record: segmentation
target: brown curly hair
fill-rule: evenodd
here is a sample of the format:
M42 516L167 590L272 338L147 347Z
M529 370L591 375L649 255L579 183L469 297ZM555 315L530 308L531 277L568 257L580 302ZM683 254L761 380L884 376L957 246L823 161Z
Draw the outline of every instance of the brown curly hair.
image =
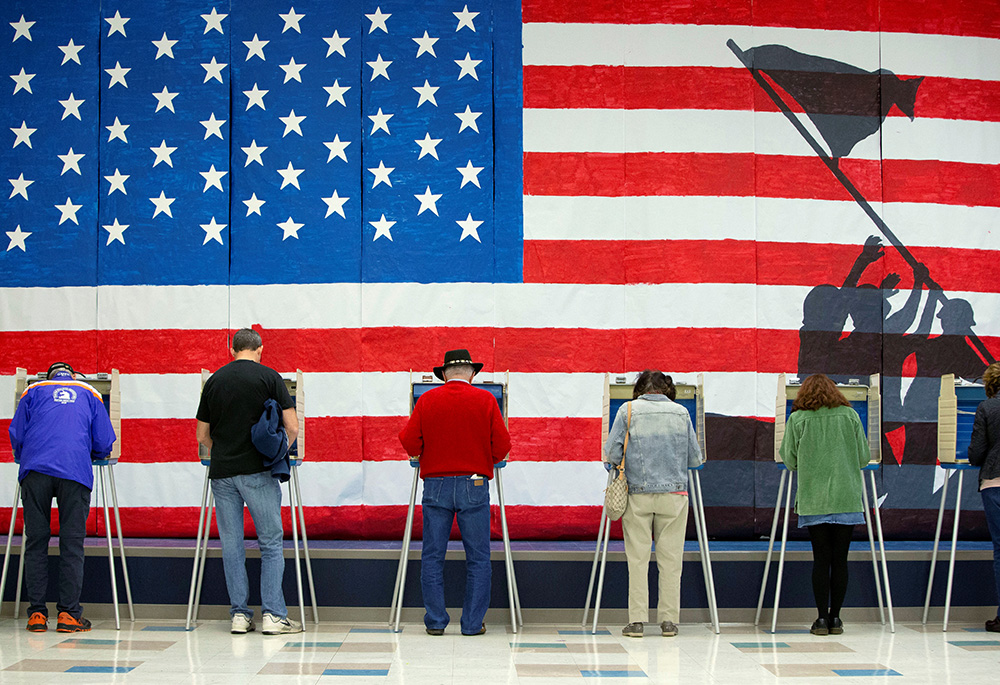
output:
M793 411L798 410L814 410L824 407L834 408L840 406L852 406L830 378L823 374L814 374L806 379L800 388L792 407Z
M675 401L676 396L676 389L672 380L672 377L654 369L646 369L637 377L633 391L633 399L637 399L644 394L662 394Z
M985 387L985 391L988 398L992 398L1000 392L1000 362L994 362L987 367L982 379Z

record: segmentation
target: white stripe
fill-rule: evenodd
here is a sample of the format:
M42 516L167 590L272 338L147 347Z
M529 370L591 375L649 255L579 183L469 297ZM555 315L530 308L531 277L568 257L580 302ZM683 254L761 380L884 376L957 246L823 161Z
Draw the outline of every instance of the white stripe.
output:
M525 152L682 153L748 153L813 157L815 153L781 113L725 110L587 109L526 109L523 114L524 128L524 148ZM882 159L938 160L978 164L994 164L1000 157L1000 123L924 118L889 117L884 122L881 136L872 135L857 144L850 153L850 159ZM828 152L828 146L807 117L799 114L798 119L809 128L816 141Z
M781 44L803 53L838 60L869 71L885 68L899 75L916 76L935 76L983 80L1000 80L1000 41L984 38L932 35L767 27L704 25L640 25L529 23L523 26L523 64L529 65L620 65L640 67L678 67L691 66L744 68L726 44L731 38L743 51L758 45Z
M492 326L495 322L494 303L496 296L493 283L433 284L365 283L362 290L361 323L364 327L421 326Z
M228 328L229 316L229 287L222 285L177 286L156 286L133 285L129 286L98 286L97 291L97 327L103 330L126 329L139 330L150 329L206 329L211 330Z
M0 419L4 419L8 420L12 418L14 413L14 404L16 392L16 377L12 375L2 375L0 378ZM9 443L7 436L0 436L3 445L3 449L6 453Z
M97 293L94 287L65 287L56 289L35 287L27 288L7 287L0 289L0 330L8 331L17 330L28 330L41 332L63 330L94 330L97 326Z
M185 418L193 419L197 411L201 389L201 374L120 374L121 408L123 419Z
M293 285L272 284L264 285L237 285L231 287L231 319L235 328L259 323L265 328L356 328L362 325L361 313L362 287L359 283L334 283L328 284ZM311 301L308 307L297 306L289 308L289 300L307 296Z

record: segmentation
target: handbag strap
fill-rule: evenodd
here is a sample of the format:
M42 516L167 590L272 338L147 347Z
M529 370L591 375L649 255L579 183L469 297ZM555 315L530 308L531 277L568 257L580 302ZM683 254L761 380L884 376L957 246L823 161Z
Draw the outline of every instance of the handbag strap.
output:
M632 403L628 401L627 406L627 415L626 432L623 445L623 455L622 460L618 468L619 473L617 479L624 479L624 472L625 456L627 451L627 447L629 439L629 432L631 415Z

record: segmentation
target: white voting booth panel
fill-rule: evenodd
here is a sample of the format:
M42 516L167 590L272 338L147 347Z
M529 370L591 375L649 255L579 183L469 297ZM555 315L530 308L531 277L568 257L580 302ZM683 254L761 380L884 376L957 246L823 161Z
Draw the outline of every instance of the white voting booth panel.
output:
M881 411L880 376L876 374L869 377L869 386L862 385L858 382L836 385L859 415L865 428L871 454L869 465L864 469L869 475L867 486L863 479L862 498L881 622L885 625L887 612L891 632L895 631L894 618L875 472L881 465ZM779 452L791 407L802 384L796 379L788 382L785 374L779 374L775 408L774 459L780 470L778 491L754 623L758 625L762 611L781 511L784 505L782 533L772 614L771 631L776 630L784 566L795 473L784 466ZM869 503L868 486L871 490L871 503ZM876 536L878 541L878 554L875 545ZM875 531L871 525L874 517ZM885 596L883 603L883 587Z
M691 512L694 520L711 619L715 633L720 632L717 602L707 534L703 492L701 487L700 468L689 470ZM603 505L598 530L598 534L581 625L587 626L592 596L594 596L594 613L591 631L596 634L605 576L611 522ZM704 391L703 375L699 373L696 385L675 383L676 394L675 401L687 409L694 425L703 459L707 461L705 430ZM634 382L629 382L629 376L624 374L606 375L603 403L602 433L601 440L602 448L614 417L622 404L633 399ZM609 486L614 472L609 470L608 481ZM597 579L597 593L593 595L595 578Z
M119 603L109 505L114 514L115 528L130 619L134 623L135 617L121 526L121 522L114 477L114 466L118 463L121 453L121 403L119 373L116 368L110 373L95 373L90 377L77 372L77 380L88 384L100 393L110 417L114 432L117 437L111 453L107 459L93 460L97 473L97 501L103 512L105 525L105 535L108 547L110 574L116 629L120 629ZM15 482L15 489L2 570L0 574L0 596L5 588L11 552L11 546L20 495L19 482ZM47 380L45 372L28 378L26 369L17 367L16 374L14 405L15 411L25 390L33 384ZM20 554L14 605L14 619L19 617L24 565L24 546L22 541L22 550Z
M306 441L305 432L305 388L302 371L297 369L294 379L284 378L285 386L295 403L298 426L298 434L294 449L289 451L290 471L288 484L298 602L301 622L305 626L305 610L301 568L300 549L304 558L313 616L316 625L320 622L301 494L298 467L304 462ZM197 621L214 504L214 499L209 483L210 456L204 446L199 444L199 461L205 468L205 473L187 610L186 627L189 631L193 622ZM207 369L201 370L203 388L211 374ZM301 547L298 539L301 528Z
M410 465L413 471L411 487L400 557L390 607L389 624L396 632L400 631L403 598L405 586L419 476L419 459L410 459ZM511 625L512 632L516 634L519 626L524 626L512 555L506 514L502 475L506 460L494 468L494 482L500 514ZM444 384L435 378L433 374L419 374L420 381L415 382L410 371L410 384L409 409L411 414L419 397L425 392ZM497 400L506 425L508 418L508 398L509 372L503 383L475 382L475 386L489 391Z

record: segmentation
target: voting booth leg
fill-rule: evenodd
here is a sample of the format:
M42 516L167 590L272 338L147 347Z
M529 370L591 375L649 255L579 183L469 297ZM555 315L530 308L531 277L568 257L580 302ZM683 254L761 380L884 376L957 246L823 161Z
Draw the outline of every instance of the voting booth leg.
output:
M695 496L695 505L694 510L696 530L698 537L700 554L711 620L716 634L720 633L719 619L713 572L711 563L704 506L703 491L700 481L700 472L696 470L690 470L690 479L693 486L692 491Z
M785 469L781 469L780 473L778 490L767 552L765 562L762 581L754 620L754 624L758 626L762 610L773 552L773 548L776 537L778 523L781 511L781 503L787 478L789 472Z
M504 548L505 564L507 576L508 596L511 614L512 633L516 634L518 624L524 625L521 615L520 604L510 544L506 514L501 469L495 468L495 479L498 497L501 519L502 533Z
M777 623L777 618L780 601L780 597L787 542L789 521L792 502L792 487L794 480L794 472L788 472L785 508L783 519L783 524L781 546L779 556L775 590L774 604L772 616L771 629L772 634L776 631Z
M120 630L119 604L112 542L107 490L104 466L98 466L98 471L101 503L103 512L106 531L106 539L108 547L111 585L116 630Z
M605 528L605 522L607 518L607 511L603 504L598 529L598 533L586 597L583 615L581 621L581 626L586 626L590 607L599 560L601 553L602 540L604 536ZM608 477L608 482L607 486L610 486L613 476L609 470Z
M873 532L871 506L869 502L868 494L866 485L863 481L862 495L864 515L871 556L871 560L875 582L876 595L880 618L880 622L884 625L886 621L880 578L876 555L874 537ZM874 502L877 506L877 495Z
M603 534L603 545L597 590L595 600L594 616L591 634L596 634L597 632L599 613L602 597L606 566L607 556L607 550L610 534L611 521L608 516L605 520Z
M294 484L298 505L298 513L302 539L304 556L309 589L313 612L314 623L318 625L320 622L310 555L304 515L304 509L297 469L297 465L293 465L291 469L291 478Z
M938 558L939 545L943 522L948 486L950 481L951 471L944 471L944 480L941 487L941 495L938 515L932 551L928 582L925 598L925 602L922 620L922 625L927 623L934 579L936 563Z
M962 490L964 472L959 469L958 476L958 481L952 537L951 551L949 561L949 567L946 591L944 611L942 631L947 633L954 576L961 506Z
M209 492L208 468L206 466L206 476L204 481L202 499L201 497L199 520L195 547L194 552L192 573L189 594L186 622L186 630L190 630L192 621L194 617L195 597L196 588L200 587L199 578L199 559L201 555L202 539L203 532L206 528L210 528L210 516L206 524L206 516Z
M108 474L110 485L118 545L121 561L128 608L131 622L135 623L135 615L134 608L130 586L130 582L122 533L120 511L116 493L113 464L108 464Z
M298 595L298 604L300 611L300 620L304 631L305 622L304 596L303 592L302 578L299 554L298 522L296 514L297 506L295 495L295 491L291 478L288 483L291 524L293 540L295 576Z
M405 577L412 534L412 529L419 476L419 468L414 468L403 539L400 558L397 569L396 579L393 592L390 610L389 625L393 627L395 632L400 632L400 622L405 584Z
M876 528L879 544L879 548L882 571L882 581L884 585L885 598L890 628L891 632L895 633L894 611L892 601L884 539L884 535L882 527L875 475L873 470L869 472L874 507L872 509L876 524Z
M214 494L210 491L208 497L206 520L206 527L201 544L201 550L198 568L197 583L193 614L193 620L197 621L200 605L200 600L204 576L210 536L210 527L213 511L214 513Z
M8 534L6 542L2 571L0 574L0 599L5 589L9 563L11 555L12 540L14 532L20 492L19 481L16 480ZM23 536L22 534L21 552L19 555L19 565L23 568L24 549ZM16 619L18 610L15 604L15 617Z

